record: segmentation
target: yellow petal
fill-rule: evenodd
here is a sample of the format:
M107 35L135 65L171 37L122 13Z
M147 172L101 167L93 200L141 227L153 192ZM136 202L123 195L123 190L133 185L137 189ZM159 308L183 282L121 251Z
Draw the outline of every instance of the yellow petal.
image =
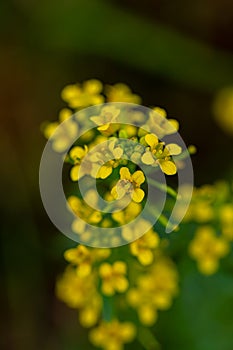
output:
M143 190L139 188L136 188L133 192L132 198L136 203L140 203L143 199L145 194Z
M135 172L132 176L132 180L139 186L143 183L144 183L145 179L145 177L142 171L139 170Z
M86 152L82 147L76 146L77 147L73 147L70 152L70 156L73 160L80 159L84 157Z
M152 251L148 249L149 250L145 250L138 255L138 259L140 263L144 266L150 265L153 261L154 257Z
M105 179L106 178L112 173L112 166L108 165L106 165L102 166L99 170L98 175L97 173L97 178Z
M117 148L113 149L113 152L112 152L115 158L116 159L120 159L122 157L123 151L120 147L115 147Z
M169 143L166 147L166 148L168 151L170 155L179 155L181 153L182 149L181 147L176 144L172 143L170 145Z
M156 135L154 134L148 134L145 136L145 140L149 146L153 149L155 148L158 143L158 139Z
M141 158L141 160L144 164L148 165L152 165L155 161L155 160L151 152L150 151L146 151L148 152L145 152Z
M110 123L106 123L108 124L104 124L98 127L97 129L100 131L105 131L109 129L110 125Z
M128 168L126 167L122 167L120 170L120 179L131 180L131 175Z
M159 165L161 169L164 173L168 175L172 175L176 174L177 168L176 170L176 165L171 161L162 160L158 160Z
M76 165L72 167L70 172L70 176L72 181L78 181L79 177L79 173L80 165Z

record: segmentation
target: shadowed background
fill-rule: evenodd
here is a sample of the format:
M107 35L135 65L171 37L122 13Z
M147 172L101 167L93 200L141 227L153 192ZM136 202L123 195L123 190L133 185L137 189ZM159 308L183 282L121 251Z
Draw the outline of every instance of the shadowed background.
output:
M220 89L233 84L233 5L227 0L199 0L188 4L184 0L164 1L69 0L65 2L51 0L36 2L27 0L1 1L0 8L1 47L0 64L1 83L0 89L1 123L0 137L2 190L1 197L1 272L2 280L0 292L2 307L1 348L22 350L41 349L89 349L86 333L78 325L76 313L55 299L54 288L56 277L63 269L65 265L62 254L72 243L55 229L48 219L40 200L38 184L38 169L41 155L45 142L39 127L43 121L56 119L58 110L64 105L60 98L60 91L66 84L95 78L110 84L121 82L128 84L134 92L142 96L144 105L164 107L170 116L179 119L181 127L180 132L186 143L198 146L198 152L193 158L196 185L211 183L220 178L232 179L232 137L224 133L214 121L212 107L215 95ZM233 346L232 332L233 322L231 312L233 305L233 293L232 264L228 270L217 274L210 279L199 275L194 268L189 266L187 253L176 259L182 282L181 293L170 310L161 314L155 329L155 334L165 350L187 349L194 350L231 350Z

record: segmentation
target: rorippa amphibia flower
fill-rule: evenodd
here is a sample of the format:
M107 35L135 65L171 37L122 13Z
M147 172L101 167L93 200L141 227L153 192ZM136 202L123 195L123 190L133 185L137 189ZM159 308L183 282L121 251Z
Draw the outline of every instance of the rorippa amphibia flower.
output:
M160 256L154 262L144 275L138 277L135 287L132 288L128 291L127 298L130 305L137 310L138 316L141 323L146 326L152 326L156 322L158 315L157 311L167 309L171 306L172 300L177 294L178 290L178 275L175 267L170 259L166 257Z
M126 195L126 194L130 194L133 201L137 203L143 202L142 201L145 195L144 191L139 187L145 182L145 177L142 171L139 170L131 174L128 168L123 166L120 170L120 179L117 183L116 186L113 187L111 191L112 196L116 199L120 199Z
M134 325L130 322L125 322L121 323L115 319L109 322L103 322L95 329L91 330L89 338L93 345L105 350L123 350L124 344L132 341L135 337L136 333L136 329Z
M117 119L120 113L120 109L119 109L114 106L106 106L101 109L101 112L99 116L94 116L90 117L91 120L97 125L98 125L97 129L102 133L109 136L119 129L119 125L117 123Z
M199 270L204 274L209 275L214 274L218 270L219 266L219 259L227 255L229 251L229 244L223 237L217 236L213 227L206 225L207 226L202 226L197 229L194 239L191 242L189 246L189 252L191 257L197 261L197 265Z
M111 296L115 294L117 292L121 293L125 292L128 288L129 282L128 284L128 280L126 276L127 272L127 264L121 261L117 261L112 265L108 263L104 263L100 266L99 270L99 274L102 281L101 289L104 295Z
M156 166L158 165L164 173L168 175L172 175L176 174L177 170L176 166L172 159L173 154L174 155L178 155L182 152L181 147L175 144L169 144L165 146L163 142L159 142L159 141L158 137L154 134L147 134L145 137L145 141L149 146L145 153L142 155L141 159L144 164L149 165Z

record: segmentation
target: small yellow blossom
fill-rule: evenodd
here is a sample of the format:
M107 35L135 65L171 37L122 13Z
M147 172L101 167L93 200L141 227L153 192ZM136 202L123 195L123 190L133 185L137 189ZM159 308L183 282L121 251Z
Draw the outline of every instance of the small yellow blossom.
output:
M103 87L101 82L97 80L93 79L84 82L82 86L79 84L72 84L65 87L62 91L61 96L64 101L69 105L69 107L77 109L78 108L83 108L87 107L91 105L95 105L100 104L104 102L104 98L101 94L102 90Z
M219 259L225 256L229 251L229 245L225 239L216 235L214 229L210 226L203 226L199 227L194 238L191 242L189 248L189 252L192 258L196 260L198 265L199 270L204 274L209 275L214 274L218 270L219 264Z
M233 133L233 87L231 86L223 89L219 91L214 102L213 106L213 110L215 118L220 127L227 133L232 135Z
M68 208L72 210L78 217L90 224L97 224L102 220L102 216L101 212L98 211L89 206L86 202L86 201L75 196L71 196L69 197L68 198ZM97 206L98 200L98 196L95 190L89 190L86 195L86 200L89 196L94 206ZM80 229L80 233L82 233L84 229L84 228L81 223L80 225L81 225ZM79 225L80 220L78 220L76 225Z
M49 123L44 125L43 130L44 134L46 138L51 140L53 149L57 152L62 152L66 150L70 145L71 141L75 139L78 135L78 124L73 120L72 119L68 120L67 119L71 117L72 115L72 111L66 108L65 108L60 111L59 116L59 120L56 122ZM67 120L66 123L61 125L65 120Z
M82 276L86 276L89 275L92 269L92 264L96 261L100 261L105 259L109 257L111 253L112 252L108 249L95 248L93 249L88 248L83 245L79 245L75 248L70 249L66 251L65 251L64 255L65 259L73 265L77 266L77 271L78 275Z
M117 123L117 119L120 113L120 109L118 109L114 106L106 106L102 108L101 113L99 116L94 116L90 117L91 120L97 125L98 125L97 129L103 133L109 135L115 132L119 127L116 123Z
M103 322L96 328L91 331L89 337L93 345L101 348L105 350L124 350L124 344L133 341L136 334L136 330L134 325L129 322L120 323L118 320L115 319L110 322Z
M153 262L154 258L154 256L152 250L158 247L159 243L159 238L158 234L153 231L153 229L151 229L151 230L135 241L130 244L130 250L132 254L132 255L136 256L141 264L145 266L149 265Z
M146 143L150 146L148 150L144 153L141 159L144 164L156 166L157 165L159 165L161 169L164 173L168 175L172 175L176 173L177 169L175 163L172 161L171 156L173 155L177 155L181 153L181 147L175 144L169 144L164 147L164 144L161 142L159 142L158 137L154 134L146 134L145 139Z
M70 307L75 309L79 309L79 315L80 323L85 327L92 327L98 322L100 315L102 307L102 301L100 296L97 291L96 286L96 276L93 274L86 276L82 276L78 275L75 269L70 266L65 270L63 275L58 280L56 286L56 293L59 299L63 301Z
M119 161L121 158L123 154L123 149L120 147L115 145L117 140L113 140L109 142L107 150L105 149L104 148L102 153L98 152L96 152L94 161L95 160L101 162L101 158L103 162L103 157L110 158L112 158L103 165L101 167L98 172L96 177L99 178L104 179L111 175L112 172L114 168L115 168L119 165Z
M150 133L152 133L158 136L159 138L163 138L164 136L172 134L177 132L179 128L179 124L177 120L173 119L167 119L167 114L165 110L159 107L155 107L149 114L149 118L145 124L142 127L141 131L146 130Z
M111 193L114 198L117 199L124 197L124 195L129 193L134 201L138 203L140 203L143 199L145 194L143 190L140 187L143 182L144 184L145 178L143 172L139 170L134 173L131 175L128 168L123 166L120 170L120 179L117 183L117 185L112 188Z
M222 229L222 233L225 238L229 240L233 240L233 204L231 203L225 203L220 209L220 220Z
M84 173L83 170L81 174L80 168L81 162L83 158L84 158L88 151L88 147L86 146L83 148L79 146L76 146L72 148L69 153L70 158L74 164L75 165L71 168L70 175L70 176L73 181L77 181L80 178L85 175L85 171ZM80 175L79 173L80 170Z
M128 281L126 277L127 270L127 266L124 262L120 261L116 261L112 266L108 263L104 263L100 266L99 273L102 280L102 285L101 287L103 294L110 296L115 294L115 292L117 292L122 293L126 291L128 287Z
M147 326L152 326L156 322L158 315L157 311L167 309L171 306L172 300L177 293L178 289L178 279L177 272L173 264L168 258L160 257L153 264L146 274L139 276L136 287L130 289L127 295L127 298L130 305L137 310L139 318L141 323Z
M130 202L129 204L124 210L116 211L112 214L112 218L121 225L125 225L126 224L135 218L139 215L142 209L142 208L141 204L134 202Z
M132 93L130 88L126 85L122 83L119 83L112 86L108 85L106 87L106 91L107 101L110 102L120 102L131 103L140 104L141 102L141 97L137 95Z

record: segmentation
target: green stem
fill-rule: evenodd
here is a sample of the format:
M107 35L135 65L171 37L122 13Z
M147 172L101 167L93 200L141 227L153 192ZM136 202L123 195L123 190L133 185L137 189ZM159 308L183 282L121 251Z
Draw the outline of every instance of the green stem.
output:
M137 335L138 340L144 348L146 350L160 350L161 348L160 344L158 342L151 331L147 328L141 327L138 331L138 337Z
M177 197L177 193L174 189L170 187L165 184L162 184L155 180L150 178L148 178L147 181L148 183L164 192L168 193L171 196L176 199Z

